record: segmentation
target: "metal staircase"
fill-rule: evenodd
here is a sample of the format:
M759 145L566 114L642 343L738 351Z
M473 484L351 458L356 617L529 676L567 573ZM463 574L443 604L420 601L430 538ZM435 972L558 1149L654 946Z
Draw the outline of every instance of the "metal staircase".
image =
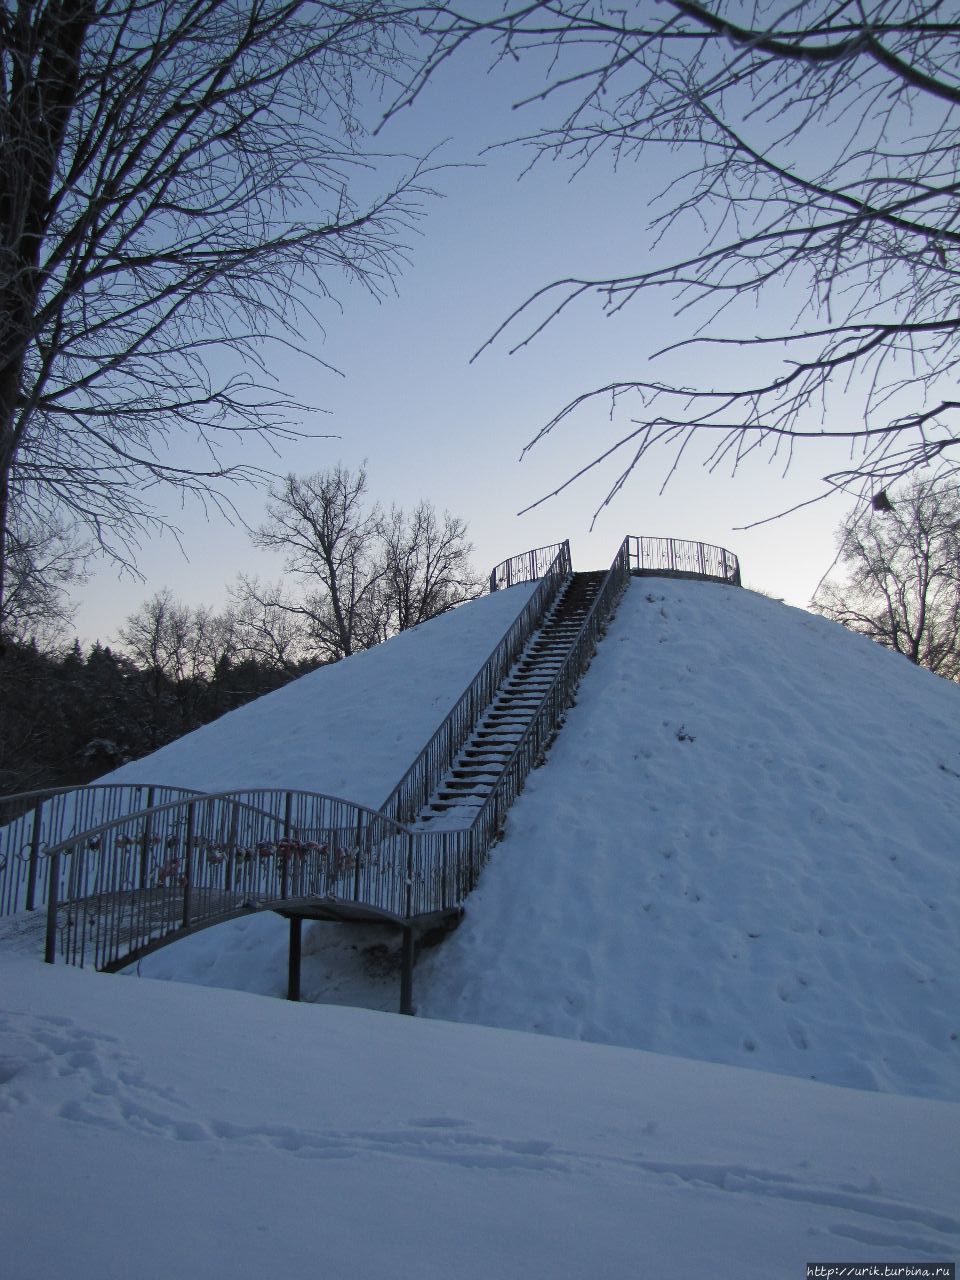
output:
M450 830L470 826L486 801L557 678L607 575L604 571L571 574L537 632L530 639L500 685L500 689L413 823L414 829L439 828Z

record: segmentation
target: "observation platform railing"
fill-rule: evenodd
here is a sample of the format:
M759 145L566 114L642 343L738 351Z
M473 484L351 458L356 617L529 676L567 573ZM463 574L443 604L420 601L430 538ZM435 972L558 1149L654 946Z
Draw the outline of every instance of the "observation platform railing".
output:
M567 574L572 571L569 541L532 549L506 560L493 569L490 576L489 587L491 593L525 582L540 579L550 572L551 567L558 557L564 560Z
M627 538L630 572L639 575L650 575L724 582L741 587L740 568L737 556L724 548L700 542L661 537L631 536Z

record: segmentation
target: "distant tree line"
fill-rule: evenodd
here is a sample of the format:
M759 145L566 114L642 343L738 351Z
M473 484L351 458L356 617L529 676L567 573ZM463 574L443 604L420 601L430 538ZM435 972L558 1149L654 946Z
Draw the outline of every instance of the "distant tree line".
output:
M3 705L3 732L0 736L0 793L87 782L131 759L137 758L308 671L317 664L292 665L284 669L240 650L211 661L211 655L190 653L183 668L177 666L184 653L157 654L157 662L144 665L132 655L98 643L85 652L77 641L65 652L40 649L34 642L10 644L0 671L0 699ZM190 612L165 596L175 612ZM150 601L143 609L152 609L157 601Z
M421 501L411 512L367 503L367 474L338 468L304 477L289 476L274 488L266 521L255 539L286 554L288 579L275 585L239 577L223 611L186 606L166 588L144 601L119 630L117 646L96 645L85 651L78 641L66 647L56 642L58 623L62 627L66 579L53 581L45 596L41 562L25 557L23 611L15 612L16 592L8 596L0 679L0 794L51 786L84 783L145 754L318 667L370 647L483 593L483 584L470 565L471 547L464 522Z

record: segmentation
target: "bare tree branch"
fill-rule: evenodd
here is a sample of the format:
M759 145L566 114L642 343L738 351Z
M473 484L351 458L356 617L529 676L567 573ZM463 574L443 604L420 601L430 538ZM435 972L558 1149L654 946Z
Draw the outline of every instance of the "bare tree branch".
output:
M687 349L723 349L731 379L724 385L684 385L629 371L612 386L585 391L549 418L528 449L598 396L609 396L616 415L641 405L613 445L576 468L576 476L621 456L605 501L611 500L636 466L664 447L668 477L691 440L706 440L706 466L737 466L758 447L773 452L816 441L845 440L852 446L851 465L824 475L824 493L839 487L864 495L934 461L957 466L956 373L960 350L960 24L939 4L916 0L590 0L544 0L507 7L495 16L449 5L434 24L434 53L396 105L413 101L433 69L475 38L492 40L496 59L532 60L542 78L544 54L550 58L546 79L524 103L556 103L555 122L517 139L534 157L569 161L576 172L604 157L615 164L669 160L669 179L652 197L653 216L638 268L604 279L569 277L546 285L517 306L485 345L507 337L513 353L542 336L560 314L593 298L608 317L654 295L691 321ZM745 300L762 304L765 329L744 328ZM799 299L798 315L782 318L784 297Z

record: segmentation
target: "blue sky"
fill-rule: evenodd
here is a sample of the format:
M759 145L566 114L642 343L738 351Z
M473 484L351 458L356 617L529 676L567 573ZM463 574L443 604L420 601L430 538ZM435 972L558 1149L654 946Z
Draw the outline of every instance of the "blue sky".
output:
M424 498L468 520L480 569L527 548L570 537L577 568L606 566L626 533L678 536L723 544L739 554L748 584L803 605L833 557L834 530L846 507L837 499L759 529L740 529L813 494L819 474L843 459L808 448L784 476L782 462L754 457L733 477L728 470L708 475L695 449L660 495L669 459L645 463L589 532L592 515L616 475L610 468L598 471L530 513L516 514L562 481L626 428L630 414L625 407L612 425L604 402L585 407L520 462L521 449L567 400L592 387L653 372L691 382L726 374L716 355L689 349L651 365L648 356L666 342L690 336L691 316L674 317L667 297L642 300L610 320L587 300L552 324L537 341L512 357L505 338L469 360L515 306L543 284L564 275L623 273L650 260L647 200L665 186L671 170L660 156L615 172L602 160L574 180L562 164L541 164L521 179L527 156L517 148L481 153L485 146L526 131L553 106L511 112L511 103L529 91L534 64L489 71L480 49L439 73L414 106L387 124L373 145L418 156L437 146L437 161L465 166L439 171L432 181L443 198L428 201L395 295L378 302L355 286L329 282L338 302L317 306L315 331L304 332L304 345L341 373L288 353L272 354L270 367L295 396L326 411L303 420L304 430L339 436L286 442L278 455L253 441L237 456L284 474L368 462L372 497L406 506ZM166 585L188 603L221 606L238 571L276 577L280 561L251 547L245 528L189 507L181 512L173 498L163 510L182 531L183 556L172 537L151 538L139 556L142 582L104 565L84 590L75 625L82 639L113 641L124 618L148 595ZM245 489L235 495L249 524L258 523L263 495ZM766 322L760 313L745 323L751 333Z

